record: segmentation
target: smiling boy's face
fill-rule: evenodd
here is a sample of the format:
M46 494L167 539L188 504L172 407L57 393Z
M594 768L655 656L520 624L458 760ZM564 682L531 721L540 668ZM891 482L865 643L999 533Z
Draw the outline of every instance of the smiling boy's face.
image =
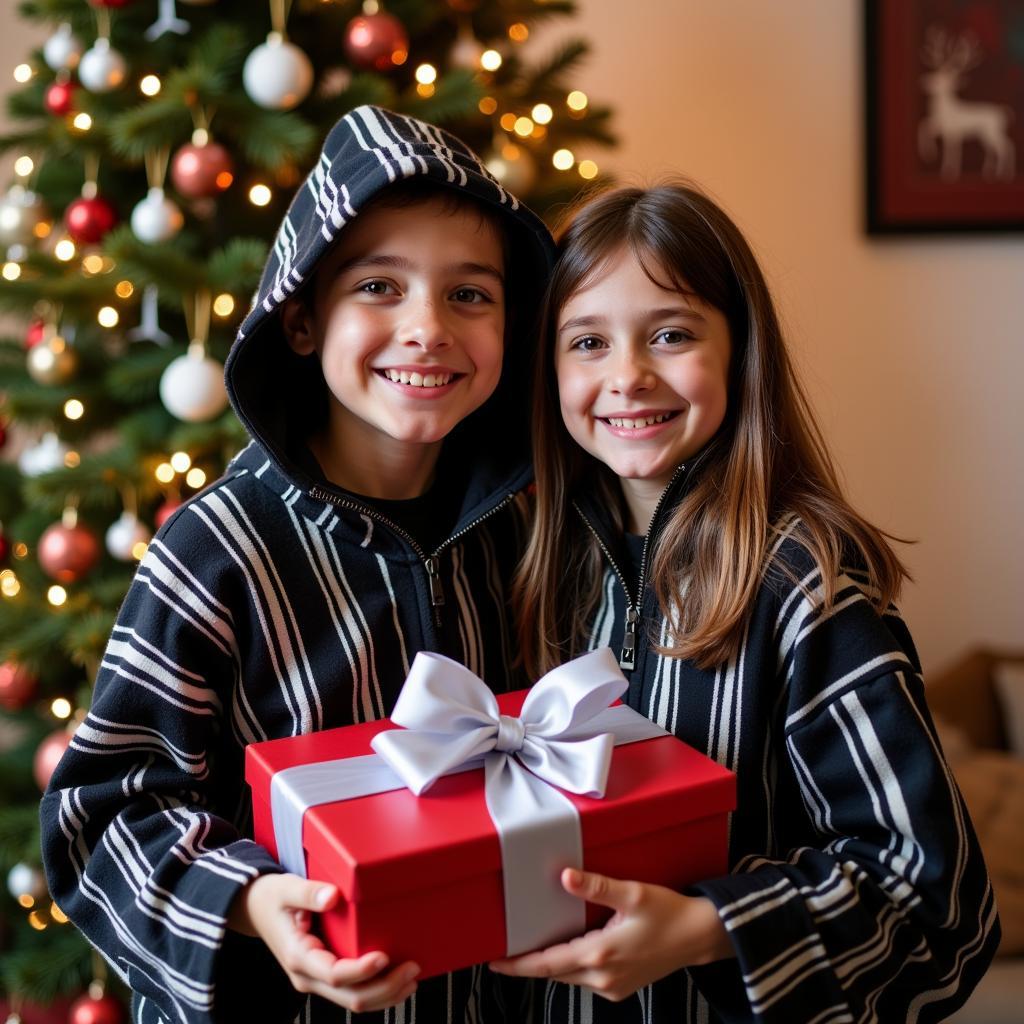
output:
M492 395L501 375L505 314L503 243L498 228L476 209L435 197L394 208L383 204L371 206L348 225L318 271L311 301L289 300L284 309L284 329L292 348L301 354L318 353L330 397L330 442L339 452L357 445L363 457L379 450L383 458L397 446L436 446L459 423Z

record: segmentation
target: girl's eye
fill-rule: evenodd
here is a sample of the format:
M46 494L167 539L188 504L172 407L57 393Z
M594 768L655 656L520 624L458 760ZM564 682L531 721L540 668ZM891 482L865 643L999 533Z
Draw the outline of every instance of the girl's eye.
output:
M667 329L658 333L654 340L663 344L674 345L693 340L693 336L688 332L678 329Z
M604 343L602 339L592 336L584 336L577 339L572 343L571 348L577 350L585 352L593 352L599 350L604 347Z
M456 289L452 294L452 298L458 303L467 304L472 304L492 301L488 295L480 289L474 287L467 286Z
M364 282L358 286L358 290L373 295L386 295L392 287L387 281L377 279Z

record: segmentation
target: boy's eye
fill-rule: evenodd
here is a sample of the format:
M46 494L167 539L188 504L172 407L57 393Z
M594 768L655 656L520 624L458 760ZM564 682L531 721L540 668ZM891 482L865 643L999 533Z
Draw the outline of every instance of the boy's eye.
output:
M378 295L383 295L388 294L392 286L386 281L377 279L364 282L358 286L358 290L369 294Z
M457 289L451 294L455 302L468 304L492 301L488 295L479 288L465 286Z

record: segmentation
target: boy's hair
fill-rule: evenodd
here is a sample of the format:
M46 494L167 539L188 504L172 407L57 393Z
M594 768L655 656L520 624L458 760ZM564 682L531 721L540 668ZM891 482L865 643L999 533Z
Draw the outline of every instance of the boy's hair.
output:
M594 536L567 523L572 495L581 488L598 494L618 528L625 529L624 501L617 477L575 443L561 420L553 354L558 315L568 299L602 272L609 259L626 248L655 283L694 295L725 314L731 341L727 412L721 428L688 469L697 477L661 531L648 575L668 625L670 641L659 653L692 660L705 668L727 661L736 652L773 543L773 528L783 514L799 517L794 532L821 568L824 603L832 603L840 563L849 555L863 562L878 607L883 610L898 592L906 572L882 533L857 514L845 500L830 455L787 353L773 302L759 265L739 229L715 203L687 182L670 182L649 189L623 188L601 194L570 212L558 231L559 257L545 297L542 350L534 369L533 439L538 498L536 519L528 550L515 581L523 659L530 674L542 674L585 645L587 625L601 596L602 556ZM678 601L685 580L686 601Z

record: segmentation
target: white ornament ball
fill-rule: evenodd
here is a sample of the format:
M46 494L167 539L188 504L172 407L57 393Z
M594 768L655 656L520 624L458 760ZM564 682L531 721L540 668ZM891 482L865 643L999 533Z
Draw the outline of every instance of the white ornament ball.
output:
M509 143L504 146L501 151L495 152L485 158L485 168L506 188L517 195L528 192L535 182L537 175L536 163L530 152L523 147Z
M14 899L26 895L37 901L44 899L48 894L48 890L45 876L40 868L19 862L12 867L7 876L7 888Z
M78 74L81 84L91 92L104 93L115 89L124 82L127 72L126 62L120 52L112 47L108 39L102 37L97 39L91 48L83 54L79 63Z
M170 413L179 419L190 422L208 421L220 413L227 405L227 396L223 379L224 369L220 363L207 356L190 353L179 357L170 363L162 375L159 388L161 400Z
M184 223L183 213L175 203L166 196L162 188L150 188L146 196L135 206L131 215L131 228L136 237L147 243L156 243L167 241L180 231Z
M55 432L47 432L37 443L24 447L18 459L18 466L24 476L34 477L65 467L65 458L70 449L68 445L61 441Z
M82 44L72 33L71 23L62 23L56 32L45 41L43 48L43 55L46 63L53 71L70 70L78 65L82 53Z
M449 61L455 67L475 72L480 70L480 60L485 50L484 45L469 31L460 31L449 53Z
M246 59L243 69L243 84L246 92L254 102L263 107L273 109L291 109L301 102L308 94L312 86L314 74L313 67L307 55L297 46L285 40L278 33L271 33L266 42L252 51Z
M0 199L0 246L7 247L13 245L29 245L35 238L35 230L38 224L47 219L47 210L40 195L15 183Z
M107 530L105 536L106 548L115 559L126 562L133 561L136 557L134 550L137 544L148 544L151 539L151 534L148 528L132 513L124 511L121 515Z

